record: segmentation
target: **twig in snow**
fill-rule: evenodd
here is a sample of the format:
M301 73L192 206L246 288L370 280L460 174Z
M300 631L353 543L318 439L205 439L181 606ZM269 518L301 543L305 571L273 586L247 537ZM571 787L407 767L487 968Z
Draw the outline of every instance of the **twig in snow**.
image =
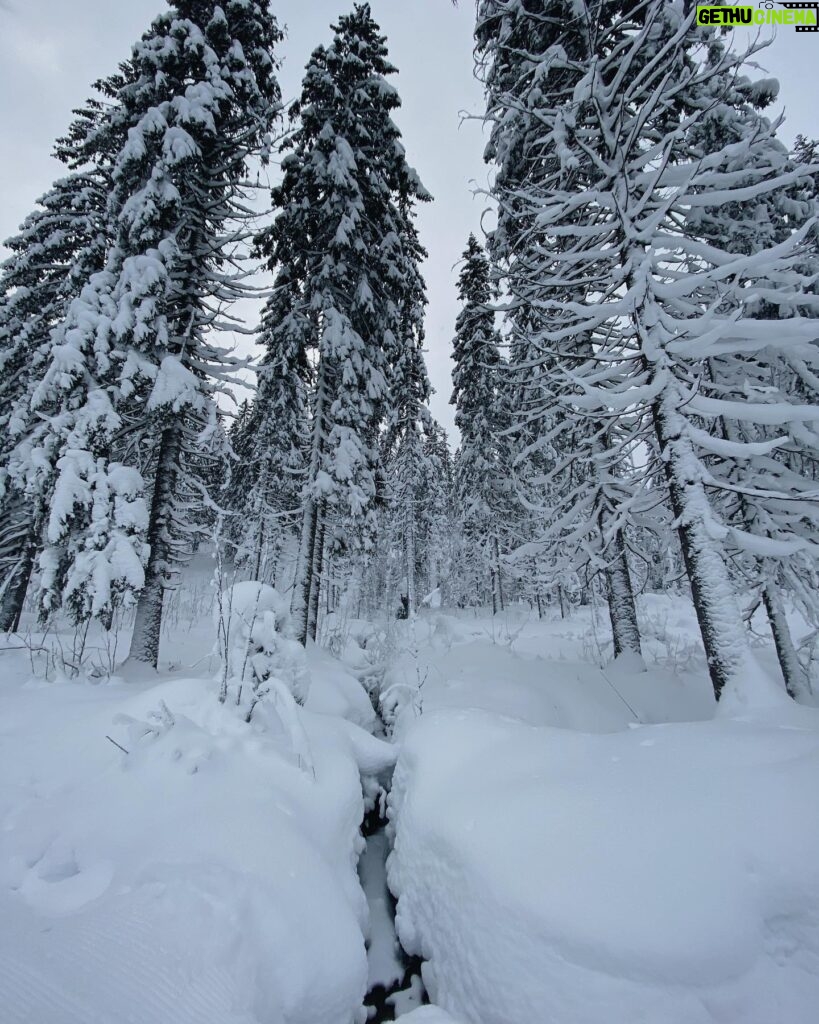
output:
M106 739L108 740L115 746L128 756L129 751L108 735L106 735Z
M600 670L604 678L615 693L632 714L634 717L635 721L641 724L641 719L633 708L620 692L602 668Z

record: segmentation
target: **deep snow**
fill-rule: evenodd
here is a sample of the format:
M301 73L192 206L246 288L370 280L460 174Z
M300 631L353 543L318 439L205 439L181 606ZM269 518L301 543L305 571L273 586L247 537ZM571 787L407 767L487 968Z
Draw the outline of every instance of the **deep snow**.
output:
M1 1024L169 1024L353 1024L364 1019L362 1001L369 984L394 979L399 969L377 845L359 865L363 813L400 754L391 800L389 881L398 898L398 932L407 952L424 957L424 980L437 1007L418 1007L418 986L395 1003L407 1024L592 1024L604 1020L668 1024L813 1024L819 999L819 733L818 712L782 701L764 710L715 711L690 606L680 599L643 599L646 662L607 663L606 624L590 610L541 622L527 609L492 618L430 609L415 623L336 622L331 651L313 648L290 682L308 687L304 709L265 701L246 724L246 706L219 705L220 663L213 646L212 594L199 578L173 599L160 675L43 680L44 656L6 649L0 655L0 1014ZM377 721L364 685L378 685L394 745L374 737ZM756 653L768 676L775 661L764 646ZM269 636L258 645L273 658Z
M599 668L577 659L582 623L520 621L492 640L486 621L447 617L430 620L429 640L406 653L391 672L396 732L402 747L389 804L395 848L389 862L389 883L398 897L397 931L406 950L425 959L423 977L432 1001L470 1022L489 1024L530 1021L546 1024L597 1024L602 1020L673 1024L814 1022L819 1004L819 817L815 808L819 771L819 711L792 704L765 669L753 665L762 709L728 704L716 712L699 656L663 658L658 644L648 642L648 669L635 660ZM677 603L671 633L695 632L690 610ZM651 598L642 609L655 617L667 602ZM684 647L682 638L664 634L671 653Z
M528 1020L566 1024L644 1020L671 1024L812 1022L819 1004L819 820L815 807L819 762L819 722L816 713L785 715L776 722L722 721L648 726L602 735L531 726L476 710L446 710L424 715L405 738L392 793L391 811L397 838L388 876L399 897L397 923L403 946L426 959L424 979L433 1001L481 1024Z
M393 748L339 717L299 711L311 754L310 765L294 755L287 731L261 716L248 726L234 707L217 703L217 682L183 678L151 683L29 682L23 656L5 652L0 704L0 1018L4 1024L85 1024L190 1022L194 1024L338 1024L359 1019L368 976L365 943L367 909L356 871L364 806L358 766L373 772L391 765ZM347 678L340 688L340 704L355 682ZM325 678L320 689L326 695L333 682Z

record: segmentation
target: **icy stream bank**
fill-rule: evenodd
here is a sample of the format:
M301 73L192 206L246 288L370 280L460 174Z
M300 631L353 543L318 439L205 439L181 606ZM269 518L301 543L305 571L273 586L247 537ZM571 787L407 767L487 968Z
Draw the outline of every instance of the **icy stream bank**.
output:
M379 1024L397 1019L426 1003L427 999L421 977L421 959L406 953L399 942L395 924L396 901L389 889L387 879L387 861L392 849L385 812L392 781L392 772L387 776L381 776L379 797L364 819L361 830L366 844L358 862L359 880L369 908L369 934L367 942L368 979L365 1002L368 1012L368 1024ZM373 725L374 734L386 740L388 731L381 715L378 701L374 698L375 721Z

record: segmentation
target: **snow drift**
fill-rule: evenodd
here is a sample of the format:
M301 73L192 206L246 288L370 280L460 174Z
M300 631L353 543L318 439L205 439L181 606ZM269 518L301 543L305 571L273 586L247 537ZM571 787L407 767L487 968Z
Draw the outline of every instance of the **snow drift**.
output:
M310 752L309 765L288 746L288 732L277 733L260 712L249 725L238 708L217 703L217 683L182 679L144 688L136 684L21 684L5 680L0 719L0 921L0 1016L4 1024L100 1024L129 1019L144 1024L348 1024L360 1020L367 976L365 941L368 909L356 875L363 801L359 770L380 771L392 763L393 749L346 720L297 709Z
M433 1002L475 1024L508 1024L517 1021L599 1024L600 1020L700 1024L720 1022L812 1024L819 1001L819 817L815 809L819 767L819 714L795 706L761 720L730 720L637 727L603 736L528 725L479 710L438 710L421 716L408 731L396 772L390 807L396 842L389 866L390 886L398 896L397 932L406 949L425 958L424 978Z

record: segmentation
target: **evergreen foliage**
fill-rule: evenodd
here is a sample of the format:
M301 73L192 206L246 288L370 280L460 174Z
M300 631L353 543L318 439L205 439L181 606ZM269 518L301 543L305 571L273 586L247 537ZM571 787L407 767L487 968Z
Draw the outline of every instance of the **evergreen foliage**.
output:
M410 219L413 201L430 198L406 159L391 113L401 104L397 93L386 79L396 71L388 61L386 42L365 3L335 24L332 44L315 49L306 68L300 100L292 112L300 121L287 143L282 182L271 194L278 215L259 243L276 275L270 314L269 349L299 353L294 361L312 366L309 439L302 501L303 517L293 611L298 638L315 637L327 524L332 521L336 545L371 548L375 528L380 473L379 430L390 412L392 377L415 330L406 320L417 316L419 247Z

